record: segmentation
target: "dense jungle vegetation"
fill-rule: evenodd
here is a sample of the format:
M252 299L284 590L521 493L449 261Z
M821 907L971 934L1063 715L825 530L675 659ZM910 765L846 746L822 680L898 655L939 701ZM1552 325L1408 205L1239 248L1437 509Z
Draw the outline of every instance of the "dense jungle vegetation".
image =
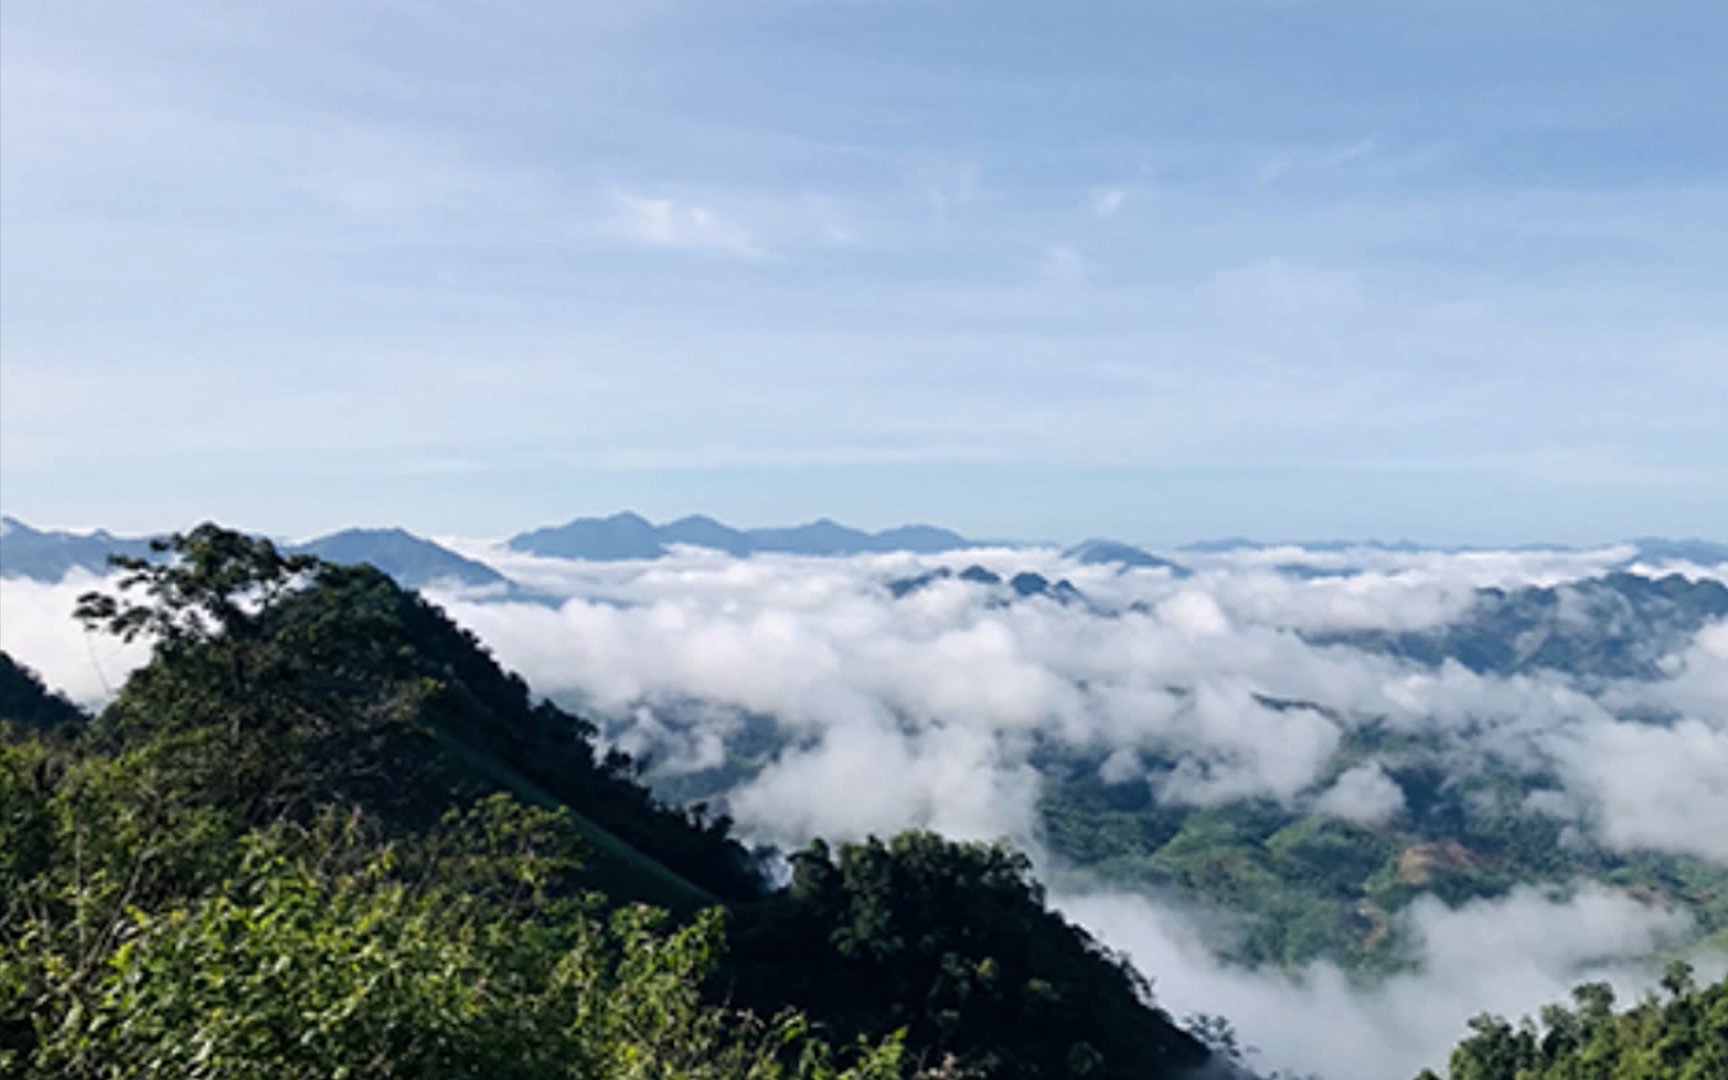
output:
M584 721L540 701L439 610L369 566L338 566L210 525L162 542L154 557L123 557L121 591L84 596L76 615L95 631L153 640L156 654L97 716L85 716L8 659L0 671L0 1074L34 1077L621 1077L1176 1076L1207 1062L1210 1052L1153 1005L1148 986L1124 962L1048 909L1023 857L1000 846L957 844L924 833L793 854L791 884L771 890L723 817L657 804L622 754L600 754Z
M1046 1077L1159 1078L1248 1076L1226 1021L1209 1020L1191 1034L1156 1007L1150 985L1120 958L1050 910L1024 856L1001 845L959 844L925 832L832 847L819 841L789 856L790 882L770 886L765 853L738 843L725 816L657 802L625 755L599 752L591 724L541 700L434 606L370 566L339 566L209 525L161 542L153 556L120 558L120 592L86 594L75 615L94 631L155 642L155 655L96 716L87 714L0 653L0 1075L34 1078L521 1077L735 1078ZM1196 891L1278 887L1291 901L1274 952L1337 924L1299 908L1305 894L1349 904L1363 880L1387 910L1397 907L1399 853L1421 837L1377 838L1343 822L1285 821L1243 808L1159 824L1155 807L1119 805L1109 790L1057 786L1050 824L1125 872L1186 875ZM1728 982L1701 989L1677 962L1655 996L1616 1014L1608 987L1588 984L1533 1023L1480 1016L1449 1062L1450 1080L1728 1076ZM1430 874L1492 874L1507 861L1436 858ZM1150 843L1160 858L1138 864L1128 852ZM1315 879L1313 866L1337 866L1336 880Z

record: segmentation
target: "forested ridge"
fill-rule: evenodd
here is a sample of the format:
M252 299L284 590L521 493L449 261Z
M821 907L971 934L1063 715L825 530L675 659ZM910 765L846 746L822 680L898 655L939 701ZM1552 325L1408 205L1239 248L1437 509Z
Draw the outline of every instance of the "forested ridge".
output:
M92 631L155 642L155 655L97 715L88 715L0 653L0 1075L27 1077L627 1077L631 1078L1248 1077L1226 1021L1209 1019L1190 1034L1157 1007L1152 987L1124 961L1050 909L1025 857L1003 845L959 844L925 832L793 852L785 886L766 885L763 853L737 842L726 817L653 799L627 755L600 752L590 723L541 700L438 608L370 566L340 566L208 525L122 560L119 592L86 594L75 613ZM1531 1022L1480 1016L1447 1063L1449 1080L1728 1076L1728 982L1700 988L1685 965L1671 965L1662 993L1617 1012L1607 986L1587 985Z
M8 660L0 672L0 1074L30 1077L619 1077L1182 1076L1209 1065L1210 1052L1153 1005L1150 988L1120 959L1048 909L1024 857L1001 846L953 843L927 833L794 853L790 886L770 890L723 817L656 804L624 755L596 753L591 726L542 701L434 606L369 566L337 566L210 525L159 542L154 557L123 557L120 592L85 595L76 613L92 630L155 642L155 655L97 716L84 716Z

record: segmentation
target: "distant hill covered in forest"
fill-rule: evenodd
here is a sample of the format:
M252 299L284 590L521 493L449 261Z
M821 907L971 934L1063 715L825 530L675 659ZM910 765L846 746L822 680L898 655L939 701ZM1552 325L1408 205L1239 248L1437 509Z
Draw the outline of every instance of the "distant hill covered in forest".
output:
M208 1075L445 1075L548 1077L1186 1077L1202 1066L1231 1069L1155 1006L1147 983L1122 960L1048 908L1024 857L1002 846L955 843L924 833L792 853L790 884L774 888L723 817L654 801L625 755L596 751L590 724L542 701L435 607L370 566L342 566L209 526L169 540L166 561L131 560L144 589L85 595L77 614L94 630L156 641L155 656L96 717L78 714L10 660L0 667L0 988L0 1073L37 1077Z

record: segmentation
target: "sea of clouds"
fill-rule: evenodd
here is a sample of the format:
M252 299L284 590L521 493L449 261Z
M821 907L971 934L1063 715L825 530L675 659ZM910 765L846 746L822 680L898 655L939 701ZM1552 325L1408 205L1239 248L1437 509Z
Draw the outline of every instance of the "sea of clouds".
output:
M1465 616L1478 588L1554 585L1602 574L1631 551L1459 553L1274 549L1184 558L1193 575L1079 565L1050 550L989 549L942 556L731 557L692 548L648 562L586 563L525 556L487 542L445 542L500 569L539 600L436 587L429 594L540 692L605 718L609 739L648 760L661 781L714 768L765 717L784 745L725 798L744 836L787 846L923 827L966 838L1008 838L1033 852L1059 906L1143 966L1170 1011L1226 1014L1267 1062L1343 1080L1384 1080L1439 1063L1475 1012L1529 1013L1586 977L1609 977L1629 992L1652 981L1643 958L1687 933L1685 915L1592 886L1557 894L1529 889L1455 909L1424 901L1401 915L1424 948L1418 970L1367 986L1322 963L1296 974L1247 971L1221 964L1205 946L1208 915L1168 898L1108 890L1039 849L1033 752L1043 742L1093 756L1109 781L1145 780L1162 800L1202 805L1255 796L1375 823L1404 808L1399 785L1373 760L1337 775L1333 757L1354 723L1439 736L1460 771L1489 756L1524 763L1556 782L1528 811L1561 816L1597 845L1727 859L1728 817L1728 621L1709 625L1662 660L1663 679L1582 683L1555 672L1489 677L1451 663L1432 669L1314 638L1353 630L1424 630ZM87 635L67 618L75 596L98 580L77 574L56 585L6 579L0 645L77 699L99 702L148 653ZM896 597L892 582L977 564L1006 576L1025 570L1072 582L1090 603L1023 598L948 576ZM1640 709L1672 718L1661 726L1624 719ZM1686 567L1692 577L1728 578L1728 567Z

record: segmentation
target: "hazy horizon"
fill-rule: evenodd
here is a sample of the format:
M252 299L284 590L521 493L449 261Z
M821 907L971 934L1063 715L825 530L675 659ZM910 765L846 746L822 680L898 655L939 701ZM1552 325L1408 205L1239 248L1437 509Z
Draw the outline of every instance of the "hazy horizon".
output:
M364 520L340 522L324 529L254 530L279 541L305 542L340 531L401 529L437 543L502 541L535 529L561 526L576 520L601 520L628 515L638 516L659 527L687 518L707 518L738 530L792 528L826 522L873 533L909 526L925 526L952 531L979 545L1004 544L1065 548L1091 540L1117 541L1154 550L1177 551L1189 546L1239 542L1259 545L1300 547L1315 544L1349 544L1367 547L1407 544L1434 550L1478 550L1486 552L1532 549L1596 551L1642 540L1728 542L1728 527L1721 534L1663 534L1648 530L1570 541L1541 535L1487 540L1440 540L1424 536L1332 533L1254 535L1240 530L1157 538L1069 529L1054 533L1034 534L982 533L939 519L889 516L863 522L827 512L786 520L737 520L699 509L656 516L629 507L550 516L490 531L473 529L423 530L395 520ZM121 526L109 520L48 521L0 505L0 516L41 532L88 534L101 531L123 538L162 535L184 530L202 521L213 521L226 527L253 528L251 523L204 515L162 524Z

